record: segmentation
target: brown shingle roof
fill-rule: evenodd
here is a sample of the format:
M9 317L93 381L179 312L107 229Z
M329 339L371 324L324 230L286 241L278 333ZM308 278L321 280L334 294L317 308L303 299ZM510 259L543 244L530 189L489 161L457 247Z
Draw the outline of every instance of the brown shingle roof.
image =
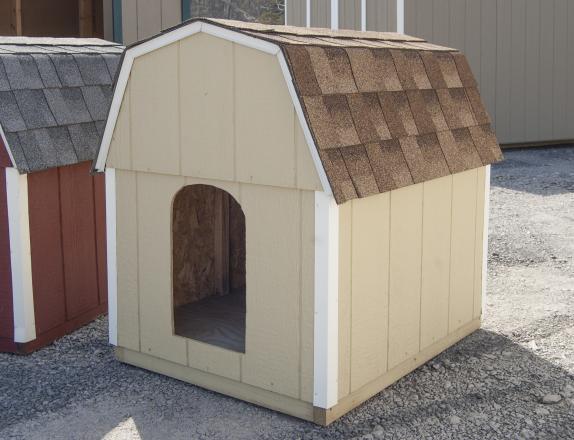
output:
M502 159L501 151L490 125L490 120L479 95L476 82L465 56L454 49L433 45L422 39L401 34L277 26L212 19L196 19L277 44L283 52L293 76L293 81L322 163L338 204L356 198L365 197L493 163Z

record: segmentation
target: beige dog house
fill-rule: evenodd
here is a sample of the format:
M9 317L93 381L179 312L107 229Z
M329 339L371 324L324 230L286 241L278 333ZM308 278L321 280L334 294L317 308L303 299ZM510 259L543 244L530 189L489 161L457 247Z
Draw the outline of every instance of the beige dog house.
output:
M201 19L193 20L126 49L95 169L106 172L107 192L110 338L121 361L178 378L216 391L321 424L331 422L479 327L484 286L489 165L502 157L464 56L455 50L431 45L417 38L395 34L309 29Z

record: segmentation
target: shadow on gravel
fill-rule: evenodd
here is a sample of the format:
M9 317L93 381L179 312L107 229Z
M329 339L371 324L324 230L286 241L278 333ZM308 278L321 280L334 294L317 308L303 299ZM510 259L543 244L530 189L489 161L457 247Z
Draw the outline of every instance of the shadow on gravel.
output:
M50 347L31 357L0 357L0 438L4 429L12 425L21 433L42 432L40 436L30 435L25 438L70 438L81 432L81 438L100 439L112 431L121 439L124 428L136 431L141 439L174 438L273 438L349 439L375 433L374 439L465 438L519 438L532 434L533 438L574 438L574 393L574 377L563 369L545 360L503 335L484 330L479 330L393 385L326 429L263 409L115 361L103 335L96 335L96 343L83 338L67 340L65 350L58 346L59 356L49 355ZM562 400L554 405L541 405L541 398L548 394L562 394ZM42 426L33 426L38 416Z
M574 192L574 145L508 150L504 151L505 160L492 166L491 179L491 186L506 188L517 191L527 192L544 196L563 194Z

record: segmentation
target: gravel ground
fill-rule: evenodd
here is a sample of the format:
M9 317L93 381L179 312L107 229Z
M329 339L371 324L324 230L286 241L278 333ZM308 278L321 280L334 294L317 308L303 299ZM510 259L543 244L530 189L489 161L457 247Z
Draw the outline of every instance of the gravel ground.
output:
M574 195L574 147L506 152L506 162L492 168L492 178L488 294L483 328L381 393L328 428L322 428L164 377L116 362L106 341L106 320L102 319L28 357L0 354L0 438L54 439L282 439L420 439L483 438L526 439L574 439Z

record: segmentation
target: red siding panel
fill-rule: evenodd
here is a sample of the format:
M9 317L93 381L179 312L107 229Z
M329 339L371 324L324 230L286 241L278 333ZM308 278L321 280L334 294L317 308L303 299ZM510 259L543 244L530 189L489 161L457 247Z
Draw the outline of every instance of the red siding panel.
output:
M0 137L0 167L11 167L12 165L9 155L6 149L2 139Z
M101 304L107 303L107 256L106 233L106 212L105 189L105 174L98 174L93 177L94 183L94 193L96 232L97 255L98 273L99 300Z
M6 189L6 177L4 168L0 168L0 339L6 339L10 344L13 340L13 315L12 292L11 270L10 251Z
M59 192L59 175L57 168L44 171L28 174L29 213L32 275L36 329L38 336L66 322L66 305L64 283L64 272L61 236L60 201Z
M60 190L62 229L62 238L64 262L64 274L66 293L67 319L70 320L99 305L95 217L94 198L94 183L90 171L90 164L86 163L60 168Z

